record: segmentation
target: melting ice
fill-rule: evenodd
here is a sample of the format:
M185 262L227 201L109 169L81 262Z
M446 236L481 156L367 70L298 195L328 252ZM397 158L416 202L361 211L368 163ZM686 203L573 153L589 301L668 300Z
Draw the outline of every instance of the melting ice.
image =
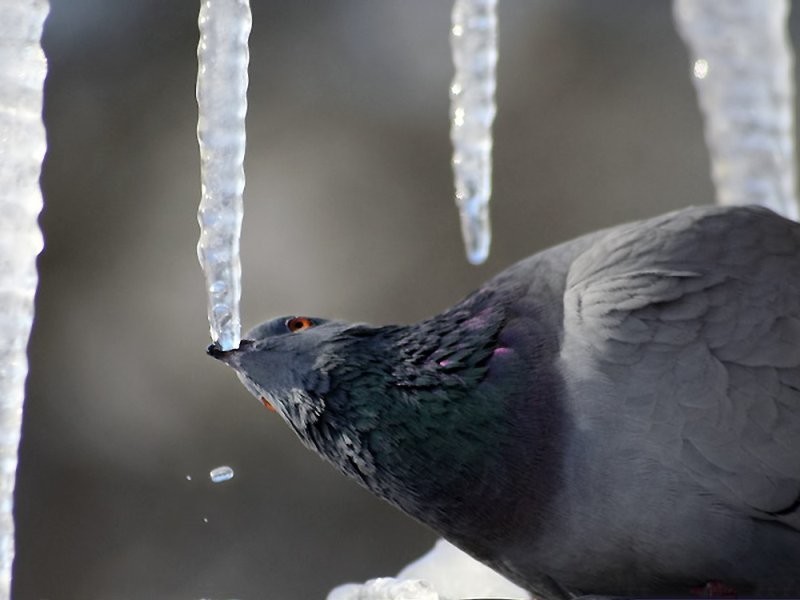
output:
M795 179L793 54L787 32L788 1L784 0L675 0L673 7L676 24L691 54L693 80L705 121L705 136L711 154L712 174L719 204L760 204L793 219L798 217Z
M0 598L10 598L12 564L15 556L13 506L17 458L25 383L28 371L27 345L34 314L34 297L38 281L36 258L42 248L42 237L37 218L42 207L39 177L46 144L42 115L43 86L47 65L40 43L43 22L48 12L48 3L43 0L1 0L0 8L3 17L0 50L0 68L3 83L0 89L0 247L0 365Z
M452 11L451 44L455 73L450 89L451 138L454 151L452 161L454 173L456 202L460 213L462 233L468 259L472 264L481 264L488 256L491 236L488 205L491 194L491 162L492 142L491 129L496 110L494 99L495 86L495 67L497 60L497 33L496 0L456 0Z
M251 12L247 0L203 0L199 17L200 39L198 50L197 98L199 111L197 132L201 159L202 196L198 213L201 232L198 244L198 257L205 274L208 303L208 315L211 337L225 350L237 348L240 340L239 302L241 294L239 244L243 209L245 134L246 94L248 82L247 70L249 55L247 43L251 25Z

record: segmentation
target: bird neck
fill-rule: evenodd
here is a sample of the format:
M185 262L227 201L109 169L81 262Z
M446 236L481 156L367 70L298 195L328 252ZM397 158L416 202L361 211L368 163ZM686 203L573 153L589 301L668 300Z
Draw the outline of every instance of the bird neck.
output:
M410 327L371 328L350 341L331 381L336 382L326 398L326 411L315 435L317 449L338 468L377 494L454 541L478 527L500 538L516 521L508 516L519 509L517 496L508 493L509 487L535 476L533 465L538 458L535 419L520 419L517 411L525 399L532 382L518 378L521 370L535 376L535 368L513 370L517 377L502 378L504 354L498 362L499 337L506 321L505 308L486 294L477 294L444 314Z

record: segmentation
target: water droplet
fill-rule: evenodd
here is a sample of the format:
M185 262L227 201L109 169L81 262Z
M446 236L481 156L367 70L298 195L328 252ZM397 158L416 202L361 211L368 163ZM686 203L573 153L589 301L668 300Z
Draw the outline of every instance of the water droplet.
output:
M203 517L203 521L204 523L208 523L209 521L207 517Z
M209 474L212 482L217 483L228 481L234 477L234 471L231 467L227 466L221 466L211 470Z
M693 72L694 76L698 79L703 79L707 76L709 69L709 65L707 61L703 59L699 59L694 62L693 68Z
M185 478L187 481L191 481L192 480L192 476L187 474L185 477Z

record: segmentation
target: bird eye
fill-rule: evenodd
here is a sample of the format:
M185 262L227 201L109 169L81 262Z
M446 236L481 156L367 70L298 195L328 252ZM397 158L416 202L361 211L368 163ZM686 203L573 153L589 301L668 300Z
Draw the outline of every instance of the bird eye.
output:
M294 333L312 327L314 324L310 318L306 317L294 317L286 320L286 326L289 331Z

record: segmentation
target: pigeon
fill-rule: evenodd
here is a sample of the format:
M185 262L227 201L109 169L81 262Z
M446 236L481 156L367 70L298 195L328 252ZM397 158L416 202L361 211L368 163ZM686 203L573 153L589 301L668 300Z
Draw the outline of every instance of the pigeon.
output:
M212 343L207 352L233 368L246 388L285 420L304 444L349 477L540 598L559 600L583 595L628 596L753 595L777 597L800 596L800 225L762 207L692 207L586 235L536 254L508 268L448 310L416 324L376 326L295 315L270 320L252 329L236 350L224 351Z

